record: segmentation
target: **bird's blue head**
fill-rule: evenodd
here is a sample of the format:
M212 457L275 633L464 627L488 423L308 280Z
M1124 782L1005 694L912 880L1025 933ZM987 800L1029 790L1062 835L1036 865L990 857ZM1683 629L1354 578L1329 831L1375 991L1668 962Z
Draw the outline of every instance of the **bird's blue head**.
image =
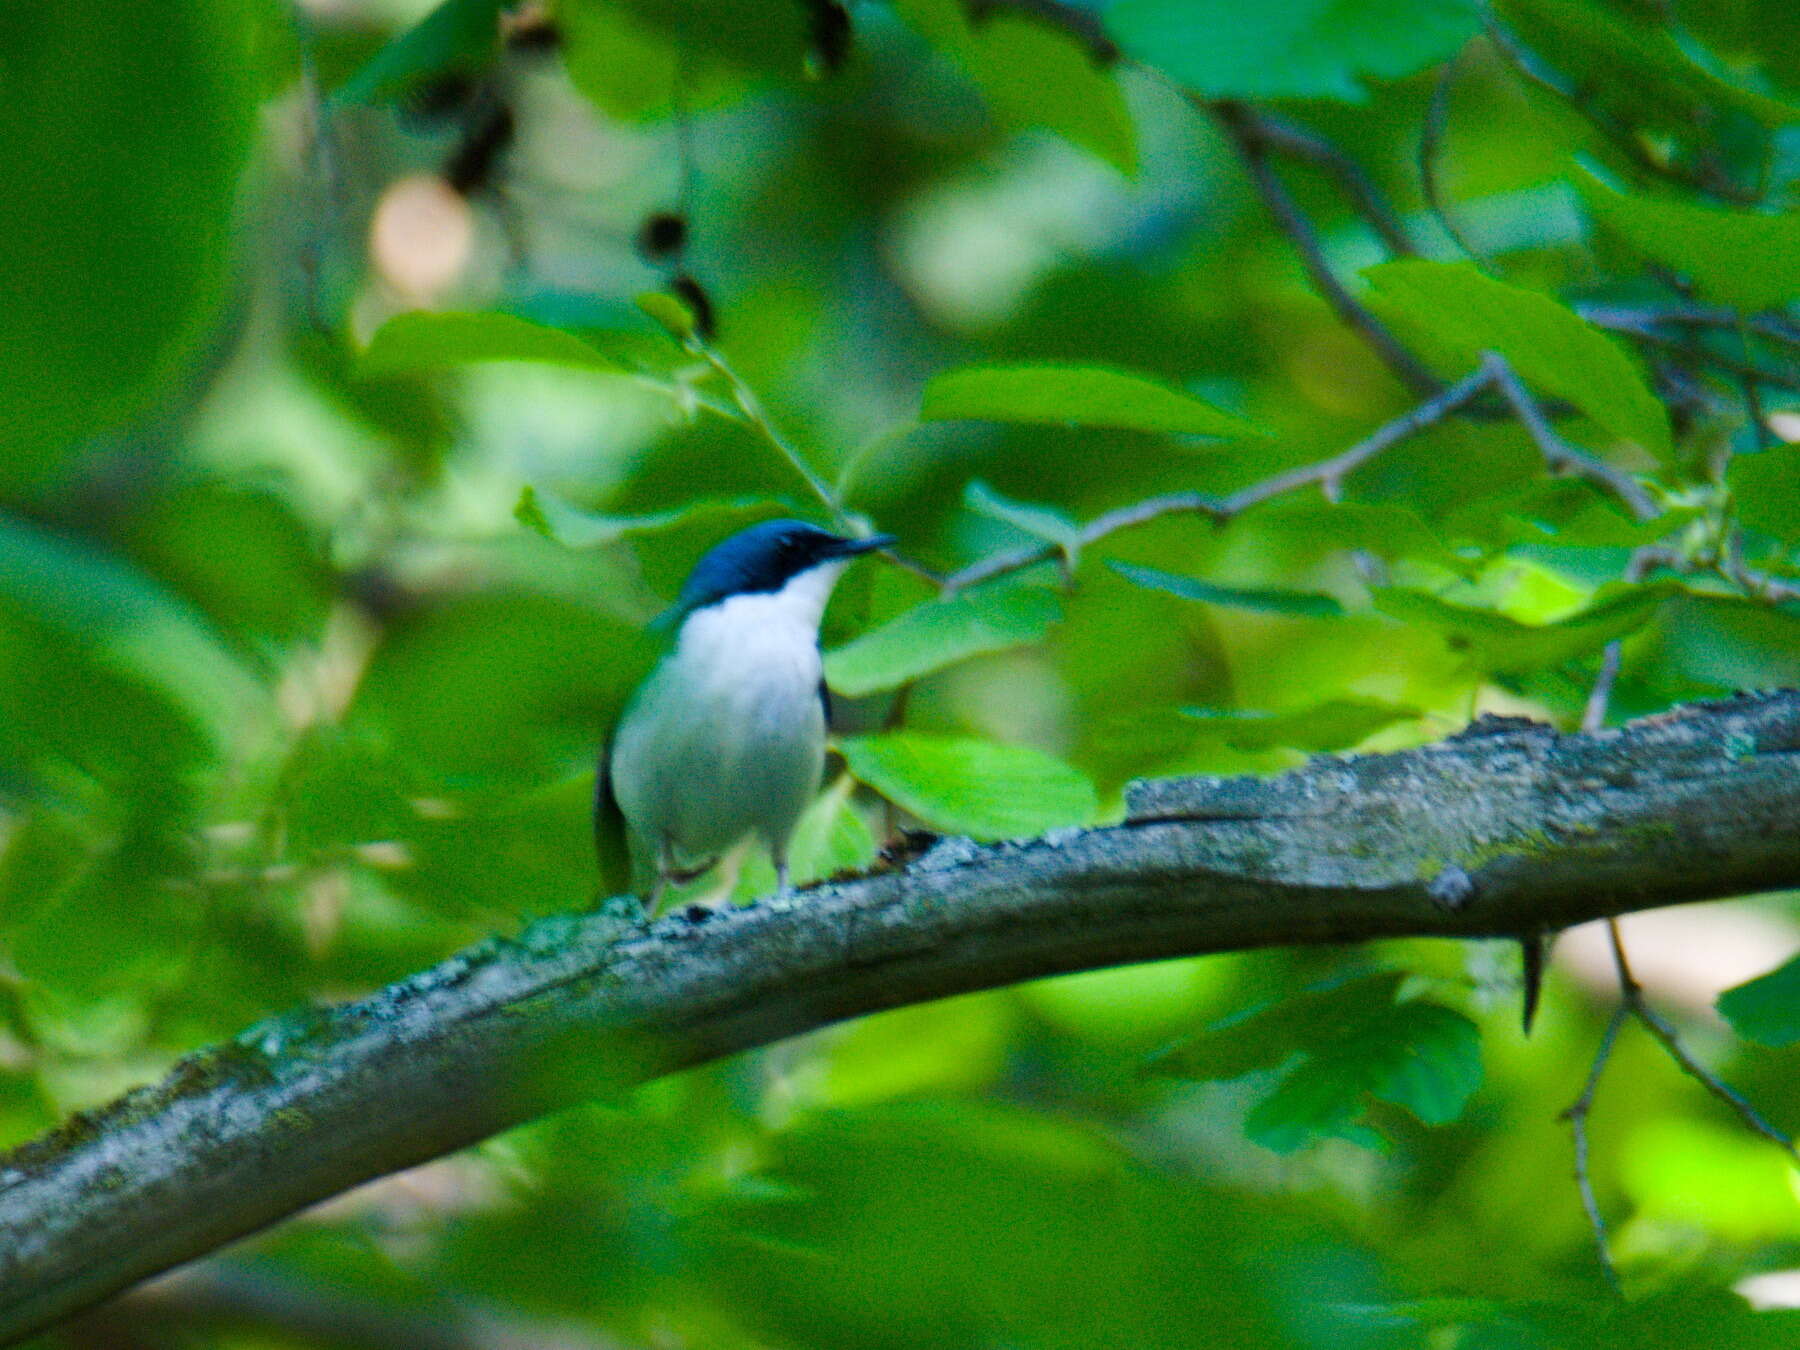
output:
M882 534L858 540L836 535L799 520L770 520L746 528L713 547L698 561L682 590L673 614L679 619L735 595L779 592L794 578L824 564L853 557L891 545L894 537Z

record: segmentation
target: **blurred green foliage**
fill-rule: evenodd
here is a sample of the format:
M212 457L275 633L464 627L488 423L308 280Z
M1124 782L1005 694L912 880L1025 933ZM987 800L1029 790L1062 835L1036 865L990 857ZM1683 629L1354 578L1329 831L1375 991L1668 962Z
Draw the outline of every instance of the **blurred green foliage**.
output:
M793 847L801 881L864 865L905 824L1002 837L1109 818L1131 776L1276 771L1309 754L1434 740L1484 709L1575 724L1615 642L1614 718L1800 678L1799 246L1800 8L1782 0L1313 0L1285 5L914 0L560 0L543 13L482 0L64 2L6 9L0 240L0 1142L21 1139L277 1009L369 989L494 931L592 900L591 773L600 734L655 654L654 620L705 547L755 519L826 511L795 465L953 587L871 564L845 579L824 628L842 758ZM1800 1217L1792 1165L1628 1028L1590 1119L1594 1182L1630 1298L1602 1282L1558 1115L1577 1095L1609 1010L1608 972L1576 960L1554 973L1537 1037L1519 1041L1513 956L1491 944L1389 943L1127 967L885 1014L538 1123L263 1238L247 1272L349 1307L641 1347L1584 1347L1793 1345L1795 1293ZM1086 523L1168 492L1215 500L1342 452L1417 403L1310 281L1207 101L1239 98L1323 268L1445 380L1501 352L1568 442L1650 503L1546 470L1544 450L1496 399L1225 519L1173 509L1097 534ZM1716 907L1642 977L1685 1035L1777 1122L1800 1122L1793 965L1772 948L1739 969L1742 911ZM245 1346L309 1340L251 1307L234 1319L196 1309L167 1344ZM773 883L755 859L697 889L748 900ZM1764 902L1769 921L1800 946L1792 897Z

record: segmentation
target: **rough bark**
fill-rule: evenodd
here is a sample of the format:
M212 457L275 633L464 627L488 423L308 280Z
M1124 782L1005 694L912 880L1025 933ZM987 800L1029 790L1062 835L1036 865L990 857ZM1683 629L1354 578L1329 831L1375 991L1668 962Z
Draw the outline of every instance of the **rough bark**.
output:
M943 839L903 866L722 914L641 922L633 902L535 922L515 938L494 938L363 1000L276 1017L182 1062L167 1078L0 1158L0 1341L14 1339L360 1182L447 1152L571 1101L860 1014L1062 972L1185 954L1404 935L1519 936L1640 908L1800 886L1800 694L1788 692L1695 706L1597 735L1562 735L1534 723L1488 718L1445 743L1391 755L1321 758L1281 777L1165 780L1135 785L1122 824L988 846Z

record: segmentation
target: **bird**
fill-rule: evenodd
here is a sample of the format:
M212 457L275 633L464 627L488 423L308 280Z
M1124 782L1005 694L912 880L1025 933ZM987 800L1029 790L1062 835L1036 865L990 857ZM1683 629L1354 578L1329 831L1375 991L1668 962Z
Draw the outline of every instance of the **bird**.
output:
M893 536L844 537L799 520L770 520L744 529L714 546L696 563L674 606L658 623L673 634L665 654L628 700L599 762L595 822L603 872L620 816L627 829L634 880L648 880L647 909L655 914L667 886L693 880L751 834L770 852L781 894L790 892L787 850L795 825L820 788L829 712L818 634L822 616L836 582L856 557L893 545Z

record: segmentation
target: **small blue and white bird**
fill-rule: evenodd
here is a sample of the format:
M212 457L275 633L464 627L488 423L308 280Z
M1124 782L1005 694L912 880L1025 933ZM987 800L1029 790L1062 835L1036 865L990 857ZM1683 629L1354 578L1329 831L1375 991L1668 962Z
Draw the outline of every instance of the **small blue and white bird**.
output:
M712 548L694 567L669 618L675 637L661 661L628 701L600 765L595 829L603 844L615 807L629 827L637 877L651 878L648 903L654 913L668 884L692 880L750 834L769 850L782 891L789 887L787 849L796 824L820 788L829 710L819 647L820 619L837 580L856 556L891 545L892 536L848 539L799 521L776 519L747 528Z

